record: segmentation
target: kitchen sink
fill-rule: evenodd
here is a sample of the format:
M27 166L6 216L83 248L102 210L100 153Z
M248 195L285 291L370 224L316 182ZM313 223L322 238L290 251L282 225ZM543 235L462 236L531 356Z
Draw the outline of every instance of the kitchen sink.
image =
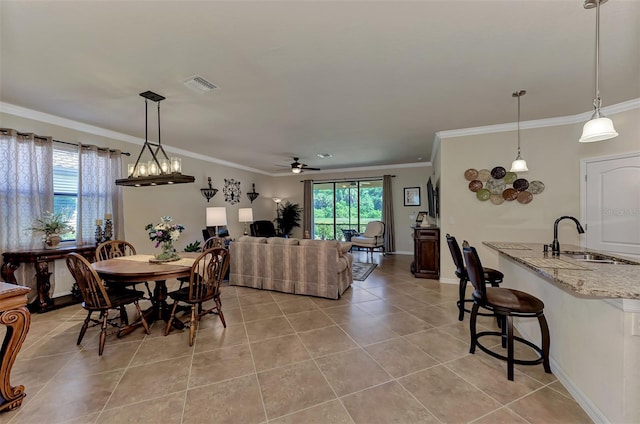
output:
M579 251L564 251L560 253L577 261L586 262L608 264L640 265L640 263L607 255L589 252Z

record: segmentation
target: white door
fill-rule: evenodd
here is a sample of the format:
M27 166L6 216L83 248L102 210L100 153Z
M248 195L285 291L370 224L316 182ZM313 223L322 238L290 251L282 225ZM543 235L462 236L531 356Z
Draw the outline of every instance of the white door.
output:
M640 257L640 153L634 153L629 155L611 158L591 159L586 161L586 187L585 191L586 235L587 248L630 255Z

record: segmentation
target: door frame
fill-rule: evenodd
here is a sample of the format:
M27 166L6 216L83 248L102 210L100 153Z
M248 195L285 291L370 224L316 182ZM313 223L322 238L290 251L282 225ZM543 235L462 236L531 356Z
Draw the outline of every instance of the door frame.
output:
M586 186L587 166L591 163L635 157L640 155L640 150L620 154L608 155L596 157L585 158L580 160L580 221L586 223L587 214L586 201ZM582 248L586 248L586 236L580 242ZM589 231L588 226L586 231Z

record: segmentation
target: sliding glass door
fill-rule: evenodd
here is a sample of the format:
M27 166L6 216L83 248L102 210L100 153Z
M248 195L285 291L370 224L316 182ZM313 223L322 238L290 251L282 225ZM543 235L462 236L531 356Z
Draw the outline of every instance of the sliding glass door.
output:
M313 203L314 207L313 218L314 222L313 229L313 239L325 239L348 240L351 234L355 232L363 232L368 222L382 219L382 180L377 180L349 181L341 181L314 183L313 190Z

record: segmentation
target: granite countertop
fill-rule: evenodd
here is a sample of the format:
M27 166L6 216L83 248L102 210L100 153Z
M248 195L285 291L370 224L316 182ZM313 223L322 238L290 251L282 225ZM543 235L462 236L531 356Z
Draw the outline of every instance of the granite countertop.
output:
M510 258L532 270L544 278L552 281L572 291L583 295L608 298L640 299L640 262L628 259L623 256L583 248L573 245L561 245L561 251L583 252L600 254L621 262L616 264L580 261L563 254L556 256L552 256L551 252L544 254L542 243L486 242L482 243L487 246Z

